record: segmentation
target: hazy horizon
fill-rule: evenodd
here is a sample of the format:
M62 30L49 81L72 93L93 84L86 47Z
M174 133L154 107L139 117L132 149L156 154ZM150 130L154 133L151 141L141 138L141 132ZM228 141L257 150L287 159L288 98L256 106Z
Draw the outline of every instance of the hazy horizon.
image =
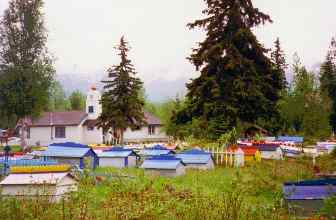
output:
M56 57L55 66L58 74L95 74L104 72L109 66L119 62L116 52L113 48L118 42L122 34L129 41L132 48L130 56L142 80L148 85L154 82L184 80L197 76L195 69L185 58L191 53L191 48L195 47L197 42L203 39L205 33L200 30L188 30L186 24L202 17L201 11L206 7L203 0L184 1L178 0L163 1L157 0L136 1L128 0L101 0L97 1L79 0L46 0L44 9L46 25L49 34L48 45L49 51ZM276 37L280 37L283 48L286 53L287 62L291 63L293 53L298 52L303 64L310 68L314 67L324 59L332 36L336 36L336 14L332 12L336 5L336 1L294 0L271 1L267 0L254 0L254 6L269 14L274 22L258 28L255 32L260 42L268 48L272 47ZM1 0L0 5L0 14L7 6L8 0ZM172 94L177 92L182 88L177 88Z

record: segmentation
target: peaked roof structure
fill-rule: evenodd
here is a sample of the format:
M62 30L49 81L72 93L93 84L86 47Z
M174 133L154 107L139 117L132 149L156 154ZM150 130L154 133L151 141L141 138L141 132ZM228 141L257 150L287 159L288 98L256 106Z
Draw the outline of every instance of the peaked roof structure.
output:
M289 182L284 184L283 189L284 194L286 199L289 200L305 200L320 199L324 199L331 196L336 195L336 179L324 179L322 180L312 180L297 182Z
M79 143L71 142L65 142L61 143L55 143L48 145L50 146L63 147L67 147L82 148L91 148L87 145L84 145Z
M172 170L176 169L179 165L184 165L184 164L181 159L170 155L162 155L158 156L154 156L145 160L141 166L141 168L148 169L161 169Z
M278 138L277 136L277 141L289 142L302 143L303 143L304 139L303 137L295 136L279 136Z
M185 164L205 164L210 163L208 162L212 160L211 154L204 151L203 150L194 148L194 149L184 151L176 155L176 157L181 159Z
M58 183L64 178L67 176L72 176L67 172L63 172L61 173L39 173L27 174L29 173L23 174L11 174L5 178L1 183L0 181L0 185L16 185L37 184L49 184L54 185Z
M82 111L65 111L63 112L44 112L40 117L35 120L31 118L26 118L26 123L31 127L41 127L54 125L55 126L65 126L78 125L82 123L87 117L87 113Z
M83 145L71 142L67 142L63 143L58 143L49 145L48 149L42 153L42 156L51 157L67 157L80 158L90 154L92 155L96 155L93 150L86 145Z
M98 154L98 157L112 157L118 158L123 157L134 156L138 155L131 149L128 149L120 147L113 147L107 150L104 150L104 151Z
M148 123L146 124L153 125L160 125L162 124L159 118L158 118L152 114L148 112L145 111L144 113L146 122Z

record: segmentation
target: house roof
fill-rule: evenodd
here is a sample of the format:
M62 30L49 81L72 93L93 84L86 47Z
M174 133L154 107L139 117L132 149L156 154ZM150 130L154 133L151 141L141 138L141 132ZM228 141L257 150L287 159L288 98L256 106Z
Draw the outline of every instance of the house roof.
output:
M284 185L283 187L283 191L284 195L287 200L305 200L320 199L324 199L331 196L336 195L336 186L334 185L326 186L328 185L308 186L299 186L291 185L293 186L288 185Z
M254 147L258 148L259 151L277 151L279 147L280 150L280 145L274 144L254 144Z
M176 157L181 159L185 164L206 164L212 159L211 154L204 151L203 150L194 148L195 149L186 150L176 155Z
M114 147L108 150L105 150L97 155L99 156L97 157L127 157L132 155L136 155L134 151L130 149L126 149L121 147Z
M51 157L65 157L76 158L80 158L86 156L91 150L93 154L95 154L91 148L71 147L52 146L49 146L47 150L43 152L42 156Z
M78 125L87 117L87 113L82 111L65 111L63 112L45 112L38 118L33 120L32 118L26 118L26 123L31 127L36 127L49 126L54 125L59 126L63 125L64 126L69 125L67 126L74 125Z
M184 154L197 155L209 155L211 154L200 149L194 148L195 149L186 150L180 153L180 154Z
M177 154L176 157L181 159L185 164L207 164L210 160L211 162L212 158L210 154L186 154L180 153L182 154Z
M148 169L161 169L172 170L176 169L181 163L183 166L183 163L181 159L173 156L167 155L161 155L159 156L154 156L145 160L141 166L141 168Z
M0 182L0 185L18 185L37 184L51 184L55 185L65 177L68 175L70 176L70 174L66 172L60 173L54 172L56 173L27 173L15 174L11 174L4 179L4 180Z
M277 141L283 141L287 142L285 141L290 142L301 143L305 140L304 139L303 137L295 136L279 136L278 138L277 136Z
M254 156L256 153L258 149L257 147L242 145L238 145L241 150L243 151L245 156ZM232 150L234 151L238 149L237 147L232 147L228 150Z
M160 125L162 124L159 118L158 118L152 114L148 112L145 111L144 113L147 124L152 125Z
M167 155L173 153L173 151L167 149L165 150L149 149L144 149L139 152L140 155L149 156Z
M84 145L79 143L71 142L64 142L62 143L53 143L48 146L52 146L63 147L67 147L82 148L89 148L89 146L88 145Z

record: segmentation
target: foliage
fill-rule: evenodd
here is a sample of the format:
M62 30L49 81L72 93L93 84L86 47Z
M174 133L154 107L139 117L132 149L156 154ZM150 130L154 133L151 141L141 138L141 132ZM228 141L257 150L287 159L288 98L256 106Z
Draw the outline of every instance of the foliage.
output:
M122 37L119 45L114 48L118 50L121 61L119 65L115 65L108 69L109 80L103 81L104 85L104 92L102 96L102 115L98 118L99 122L99 126L103 128L104 132L113 130L113 135L120 139L121 145L123 142L123 134L126 129L130 128L133 130L137 129L145 123L143 108L144 104L143 100L140 96L143 84L139 78L135 77L136 73L134 68L127 54L129 51L128 43Z
M334 197L327 198L324 202L324 205L320 212L321 215L327 217L329 219L335 219L336 213L336 196L332 196Z
M331 105L330 124L331 125L334 132L336 131L336 77L336 40L333 38L331 42L330 50L328 51L325 62L321 65L320 76L320 89L324 99L327 103L331 101Z
M69 101L66 97L65 93L61 84L57 81L53 81L51 85L49 95L50 93L49 99L49 103L47 106L46 111L65 111L70 109L70 105Z
M277 114L277 103L280 98L280 92L284 87L284 79L282 74L274 68L274 64L267 55L268 50L263 47L258 41L252 31L252 29L260 25L271 21L270 17L254 7L251 0L233 1L219 0L206 0L207 8L203 12L207 17L197 21L188 25L190 29L199 28L203 28L207 31L206 39L200 43L198 48L194 49L189 59L201 73L200 77L193 80L188 84L187 104L180 114L190 122L196 118L203 129L204 133L208 133L211 139L217 139L220 135L237 126L238 121L255 124L260 119L268 120ZM186 123L182 120L181 125Z
M281 204L281 187L283 181L290 181L306 177L307 167L302 163L283 161L277 161L277 172L273 172L275 165L271 162L264 162L248 166L243 169L229 168L219 168L209 171L188 170L185 176L169 178L154 176L145 176L142 169L128 169L98 168L97 173L104 173L104 177L98 182L89 175L81 179L78 191L73 193L67 198L58 203L51 203L42 198L31 200L19 200L2 198L0 205L1 219L82 219L217 219L286 219L291 218ZM297 170L301 170L298 177ZM277 178L273 178L276 173Z
M14 115L18 120L28 116L37 117L41 112L48 102L49 93L48 92L52 82L54 73L54 69L52 65L52 61L46 50L47 35L44 26L42 10L43 4L43 0L33 0L29 1L15 0L9 1L9 8L5 11L0 23L0 108L4 114L9 116ZM21 142L22 147L26 148L25 133L25 123L21 123Z
M320 138L325 138L329 136L331 130L329 124L329 107L322 97L318 86L318 82L313 72L309 72L301 63L297 54L295 54L292 68L294 76L293 82L290 87L284 99L280 104L281 114L285 124L282 132L285 132L291 134L298 134L303 135L309 139L312 137L319 139Z
M86 98L85 95L78 90L72 92L70 96L69 97L69 101L71 106L71 110L85 110L85 102Z

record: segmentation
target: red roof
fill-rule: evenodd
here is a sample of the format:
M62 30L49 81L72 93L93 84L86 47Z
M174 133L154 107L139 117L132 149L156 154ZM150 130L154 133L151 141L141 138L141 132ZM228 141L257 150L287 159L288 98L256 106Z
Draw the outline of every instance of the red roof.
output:
M244 153L245 156L251 156L255 155L256 151L257 153L258 148L256 147L247 146L245 147L240 147L240 148ZM234 146L235 147L230 147L229 149L230 151L234 151L238 149L238 148Z
M32 118L27 118L26 121L27 125L33 127L38 127L56 125L65 125L63 126L69 125L67 126L74 125L78 125L87 117L87 113L82 111L66 111L62 112L47 112L43 113L40 117L34 120L30 119Z
M161 123L160 119L150 113L145 111L144 113L147 124L152 125L161 125Z
M65 111L63 112L47 112L43 113L40 117L34 120L33 121L30 117L26 119L26 123L31 127L39 127L55 125L57 126L64 125L62 126L78 125L87 117L87 113L82 111ZM144 112L147 124L152 125L161 125L161 120L150 113L146 112ZM97 120L86 120L83 125L92 126L96 126L97 122Z

